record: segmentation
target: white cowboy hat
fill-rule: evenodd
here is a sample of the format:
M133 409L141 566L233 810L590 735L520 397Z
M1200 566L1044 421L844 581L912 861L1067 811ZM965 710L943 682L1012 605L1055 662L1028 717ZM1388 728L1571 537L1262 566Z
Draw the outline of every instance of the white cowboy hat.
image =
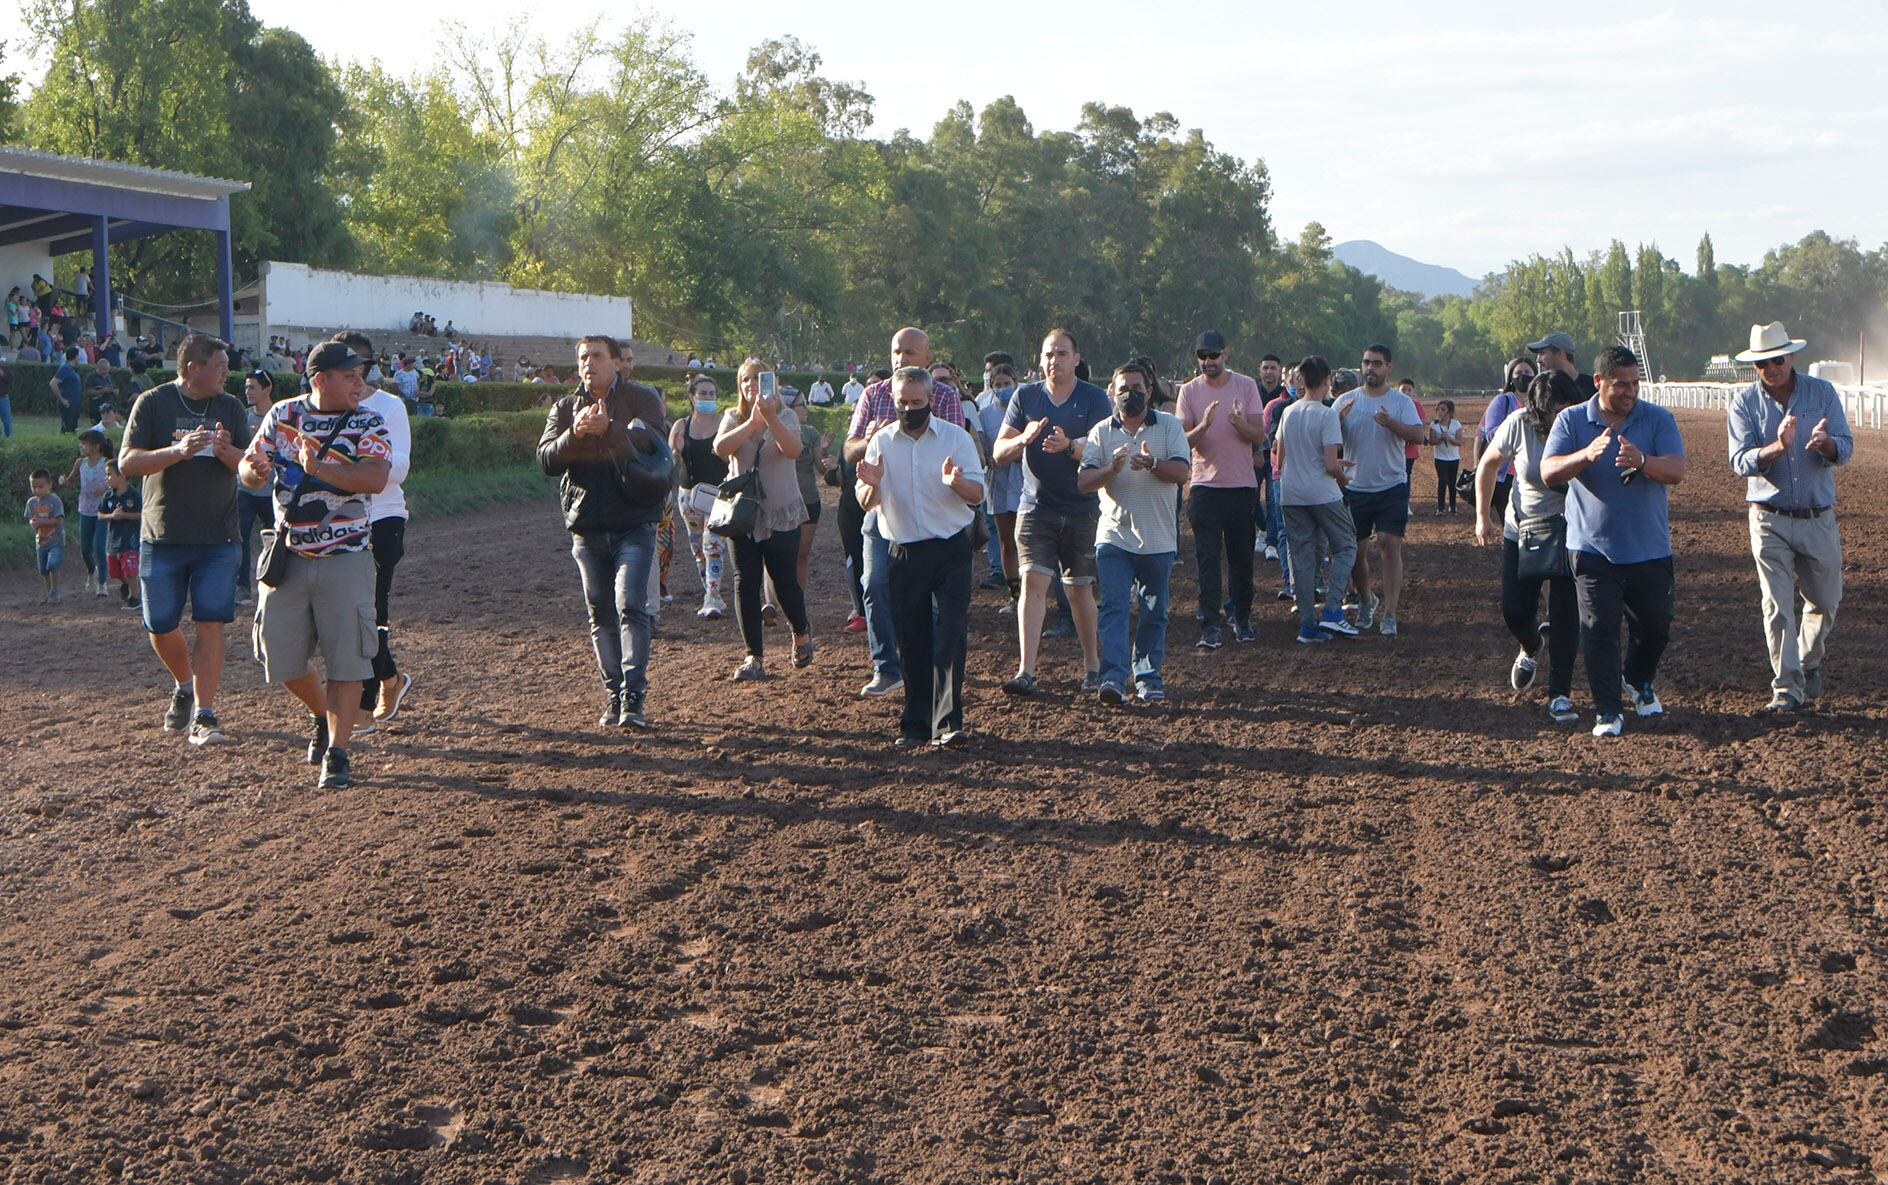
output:
M1805 348L1807 341L1798 339L1792 339L1781 321L1763 325L1752 325L1750 331L1750 348L1737 354L1734 360L1748 363L1795 353Z

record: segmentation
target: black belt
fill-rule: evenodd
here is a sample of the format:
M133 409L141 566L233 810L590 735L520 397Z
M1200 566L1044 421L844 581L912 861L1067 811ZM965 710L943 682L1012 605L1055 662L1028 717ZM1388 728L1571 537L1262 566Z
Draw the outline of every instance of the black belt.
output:
M1812 519L1829 512L1833 507L1791 508L1777 508L1761 502L1753 502L1752 505L1757 506L1769 513L1796 519Z

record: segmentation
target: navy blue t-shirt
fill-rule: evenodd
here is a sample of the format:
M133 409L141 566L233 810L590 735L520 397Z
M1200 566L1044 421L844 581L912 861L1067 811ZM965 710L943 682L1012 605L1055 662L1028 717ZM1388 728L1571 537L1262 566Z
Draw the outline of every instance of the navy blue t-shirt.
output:
M1077 484L1078 465L1071 451L1048 453L1042 444L1054 427L1060 426L1071 442L1083 440L1095 425L1113 416L1113 405L1103 388L1079 379L1069 396L1059 407L1051 398L1045 381L1020 386L1010 398L1003 426L1025 432L1029 424L1045 417L1049 423L1027 447L1024 458L1024 484L1019 507L1025 511L1036 508L1057 514L1099 513L1098 493L1081 494Z

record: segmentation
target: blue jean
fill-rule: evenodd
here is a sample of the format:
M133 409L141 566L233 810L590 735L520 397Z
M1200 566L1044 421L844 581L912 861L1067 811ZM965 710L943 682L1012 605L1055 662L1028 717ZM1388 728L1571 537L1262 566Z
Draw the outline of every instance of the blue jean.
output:
M903 668L897 647L897 637L894 626L889 585L890 555L888 542L879 534L877 512L868 512L863 528L864 576L863 585L868 642L875 675L894 680L903 679Z
M646 691L651 631L647 592L651 570L655 564L656 524L650 523L625 532L608 532L573 536L572 553L580 572L594 651L603 685L612 693L642 694Z
M101 522L97 515L80 514L80 545L82 556L88 575L102 581L107 577L107 545L108 532L107 525Z
M0 431L7 439L13 435L13 421L10 396L0 396Z
M1108 543L1100 543L1095 550L1100 598L1098 625L1102 683L1126 690L1130 673L1134 682L1161 688L1161 670L1169 612L1170 577L1176 553L1137 554ZM1130 644L1129 615L1132 602L1139 604L1140 616Z
M140 542L139 578L145 628L150 634L167 634L179 630L187 600L195 622L226 623L235 621L235 598L240 552L236 542L205 545L165 544L144 540Z
M1291 550L1286 539L1286 509L1278 500L1278 478L1267 474L1265 478L1265 546L1278 548L1278 578L1288 590L1291 586Z

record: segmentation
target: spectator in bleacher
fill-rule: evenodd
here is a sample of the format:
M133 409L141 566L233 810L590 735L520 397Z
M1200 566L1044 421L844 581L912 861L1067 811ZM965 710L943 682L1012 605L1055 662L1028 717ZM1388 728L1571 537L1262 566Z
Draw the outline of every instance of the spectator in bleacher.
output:
M123 366L122 349L115 335L108 336L98 350L98 356L103 357L113 369Z
M49 317L54 303L54 291L51 285L42 275L35 273L32 278L31 285L34 301L40 312L42 326Z
M10 438L13 434L13 426L10 396L13 379L13 373L11 367L0 361L0 438Z
M24 338L22 330L23 314L23 296L17 284L11 288L7 296L5 304L8 331L7 346L12 348L23 344Z
M74 308L77 313L84 314L89 310L91 303L90 299L92 287L91 277L88 270L81 268L74 277L73 292L75 296Z

